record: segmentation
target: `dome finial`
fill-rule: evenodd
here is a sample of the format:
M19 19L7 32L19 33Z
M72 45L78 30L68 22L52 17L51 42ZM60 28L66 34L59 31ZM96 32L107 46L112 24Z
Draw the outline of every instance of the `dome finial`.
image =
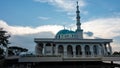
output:
M76 2L77 4L78 7L78 1Z
M70 26L70 31L72 31L71 27Z
M65 31L65 25L63 25L64 29Z

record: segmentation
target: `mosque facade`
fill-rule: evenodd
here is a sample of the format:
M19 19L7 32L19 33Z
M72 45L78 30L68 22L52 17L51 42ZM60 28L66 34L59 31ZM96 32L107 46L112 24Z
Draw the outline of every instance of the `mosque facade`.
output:
M56 56L58 55L64 58L75 57L95 57L102 56L111 55L112 53L112 49L110 44L112 41L112 39L84 39L83 36L83 29L81 29L80 14L78 3L77 1L77 4L76 9L77 7L76 14L76 25L77 29L74 31L65 29L61 30L56 34L55 38L36 38L33 40L37 43L36 44L35 50L37 55L56 55Z
M61 30L56 34L54 38L34 38L34 42L36 43L35 49L35 53L37 54L25 54L20 56L16 56L8 57L6 58L5 67L3 68L116 68L114 67L120 68L120 64L116 64L112 62L115 61L120 61L120 56L114 56L112 53L112 48L110 44L112 41L112 39L84 39L83 34L83 29L81 29L80 14L78 3L77 1L77 4L76 9L77 7L76 14L76 25L77 29L74 31L65 29ZM108 61L110 63L105 63L104 61Z

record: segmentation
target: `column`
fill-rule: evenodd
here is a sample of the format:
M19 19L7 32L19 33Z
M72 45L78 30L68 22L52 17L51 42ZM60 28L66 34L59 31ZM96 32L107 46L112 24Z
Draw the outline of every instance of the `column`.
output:
M91 57L94 57L93 46L94 45L89 45L91 54Z
M43 55L46 55L46 45L47 44L43 43Z
M67 57L67 45L62 46L64 47L64 57Z
M37 45L35 45L35 53L38 54L37 49ZM43 50L42 53L43 55Z
M105 44L105 47L106 55L108 55L108 51L107 44Z
M110 45L110 43L108 43L110 55L112 55L112 49Z
M73 57L76 57L76 45L72 45L73 49Z
M102 44L103 51L103 55L106 55L105 46L106 45Z
M55 48L56 44L53 44L53 55L55 55Z
M86 46L82 45L81 45L82 57L85 57L85 48L84 47Z
M56 44L55 49L55 55L58 55L58 44Z
M53 43L51 43L51 55L53 55Z
M101 50L102 52L101 48L102 49L100 45L98 45L98 53L100 57L102 55Z

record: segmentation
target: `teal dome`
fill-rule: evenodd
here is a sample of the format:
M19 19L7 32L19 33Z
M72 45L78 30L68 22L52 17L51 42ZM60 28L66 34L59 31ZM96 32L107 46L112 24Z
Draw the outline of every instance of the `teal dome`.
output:
M67 34L76 33L74 31L63 29L64 30L60 30L56 35Z

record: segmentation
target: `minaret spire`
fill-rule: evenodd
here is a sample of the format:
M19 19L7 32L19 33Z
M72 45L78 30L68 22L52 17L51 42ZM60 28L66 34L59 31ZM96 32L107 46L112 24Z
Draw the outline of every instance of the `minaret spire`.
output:
M76 38L83 39L83 30L81 28L80 17L79 13L80 14L78 2L77 0L77 4L76 9L77 7L76 14L76 27L77 25L76 34Z
M80 14L78 3L78 2L77 0L77 4L76 9L77 7L76 16L76 22L77 30L76 31L82 30L81 29L80 17L79 12Z

